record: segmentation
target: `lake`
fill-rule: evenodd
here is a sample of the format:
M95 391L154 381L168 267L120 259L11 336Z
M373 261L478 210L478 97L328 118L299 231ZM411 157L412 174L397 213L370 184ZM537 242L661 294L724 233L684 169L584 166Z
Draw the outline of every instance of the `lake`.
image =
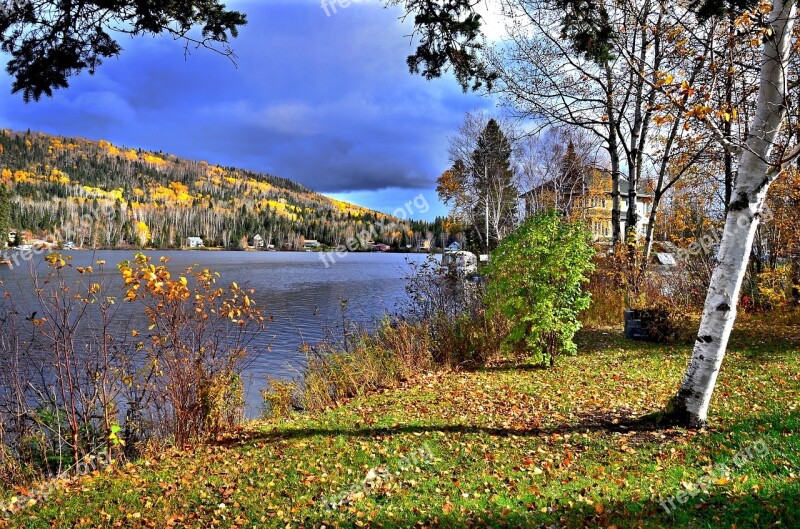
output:
M340 259L333 254L335 262L326 267L316 252L266 252L156 251L147 253L156 265L160 256L170 257L169 269L181 273L186 267L196 264L220 273L219 285L227 285L234 282L255 290L254 300L273 320L262 335L251 346L256 354L245 373L248 416L254 416L260 411L261 401L259 391L265 384L264 376L298 377L304 367L305 355L299 349L302 343L319 343L329 330L341 336L342 317L341 300L347 299L346 316L348 320L369 326L387 312L395 312L399 301L405 297L405 277L409 269L409 262L422 262L427 257L421 254L350 253ZM75 267L88 266L101 259L107 262L103 273L119 294L123 284L116 267L119 262L133 259L134 251L66 251ZM24 265L13 268L0 266L0 279L4 284L3 289L11 294L18 306L35 310L30 267ZM121 314L116 317L122 329L126 327L131 318L144 320L144 315L125 314L125 304L120 304ZM43 274L47 270L42 256L34 258L33 266Z

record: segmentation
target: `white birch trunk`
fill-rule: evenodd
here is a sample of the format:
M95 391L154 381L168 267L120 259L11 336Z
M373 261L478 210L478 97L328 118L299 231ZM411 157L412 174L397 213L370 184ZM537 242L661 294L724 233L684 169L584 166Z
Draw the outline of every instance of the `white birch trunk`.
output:
M694 427L701 427L706 425L708 408L736 316L736 307L764 200L770 184L780 171L770 163L776 140L786 116L786 72L791 48L796 9L794 0L774 0L769 25L773 34L766 38L763 46L757 106L746 145L740 155L738 176L726 222L716 265L708 290L699 331L690 362L674 402L674 413L680 421Z

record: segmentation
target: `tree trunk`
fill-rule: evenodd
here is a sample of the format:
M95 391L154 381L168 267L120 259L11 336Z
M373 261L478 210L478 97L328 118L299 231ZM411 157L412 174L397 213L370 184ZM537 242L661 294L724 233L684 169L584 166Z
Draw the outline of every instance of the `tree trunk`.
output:
M662 194L662 193L658 191L654 193L652 205L646 228L643 252L642 257L642 261L640 265L640 273L643 274L647 272L649 262L652 251L655 228L658 213Z
M637 194L641 172L641 165L643 160L641 148L644 146L646 137L644 100L645 74L644 70L649 46L644 28L642 28L641 41L639 53L639 61L635 78L634 117L630 140L630 153L628 159L628 186L626 228L624 235L624 240L629 243L636 240L638 223ZM650 13L649 2L645 2L642 13ZM630 253L631 263L634 258L633 246L631 246ZM659 67L655 66L656 72ZM655 91L650 92L654 95Z
M735 178L735 174L733 162L733 154L726 149L723 154L724 166L724 197L726 214L730 204ZM733 44L731 41L730 46L731 50L727 51L728 60L727 69L725 76L725 97L726 111L730 112L733 107L734 71L734 61ZM723 133L728 141L732 141L733 122L735 121L732 118L723 123ZM728 31L730 36L729 39L733 40L735 33L735 19L733 14L730 13Z
M489 254L491 249L490 247L489 226L489 210L490 206L489 201L489 188L488 169L485 165L484 170L484 180L486 184L485 197L485 236L486 254Z
M711 278L699 331L689 365L673 403L673 418L691 427L702 427L706 425L708 408L736 316L736 306L761 212L769 186L780 171L780 167L772 166L770 162L777 137L786 117L786 68L791 50L791 40L796 9L794 1L774 0L769 22L773 34L765 39L762 52L757 106L747 139L747 146L741 151L738 175L727 215L716 267Z
M613 73L610 65L607 61L605 65L606 75L606 109L609 133L608 138L608 150L611 164L612 198L612 244L616 246L621 241L620 226L620 192L619 187L620 165L619 155L617 141L617 133L615 123L615 107L613 97Z

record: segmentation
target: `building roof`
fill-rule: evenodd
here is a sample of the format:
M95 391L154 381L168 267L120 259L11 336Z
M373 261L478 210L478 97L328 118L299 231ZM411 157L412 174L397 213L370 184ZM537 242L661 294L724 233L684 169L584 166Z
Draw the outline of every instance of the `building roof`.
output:
M550 190L554 190L556 186L560 186L562 192L576 193L583 190L592 180L598 174L605 176L610 177L610 172L606 169L591 167L587 174L586 182L572 182L568 181L558 182L556 178L553 178L544 182L521 194L520 197L523 198L545 189ZM619 188L620 196L627 195L629 191L629 181L624 175L620 175L619 182ZM645 192L641 187L641 181L639 185L640 189L637 192L637 197L648 198L653 195Z

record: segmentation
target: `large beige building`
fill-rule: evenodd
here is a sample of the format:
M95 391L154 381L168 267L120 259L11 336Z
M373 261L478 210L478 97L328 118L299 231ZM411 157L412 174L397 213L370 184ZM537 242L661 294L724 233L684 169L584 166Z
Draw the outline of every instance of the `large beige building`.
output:
M554 209L563 213L569 218L582 219L597 241L610 241L612 237L612 192L611 177L608 171L597 169L590 169L584 177L564 177L548 181L527 192L523 196L526 216L537 212ZM639 192L637 196L637 209L638 221L636 230L637 236L644 236L652 202L652 195ZM620 179L620 229L623 234L626 229L628 185L627 180Z

